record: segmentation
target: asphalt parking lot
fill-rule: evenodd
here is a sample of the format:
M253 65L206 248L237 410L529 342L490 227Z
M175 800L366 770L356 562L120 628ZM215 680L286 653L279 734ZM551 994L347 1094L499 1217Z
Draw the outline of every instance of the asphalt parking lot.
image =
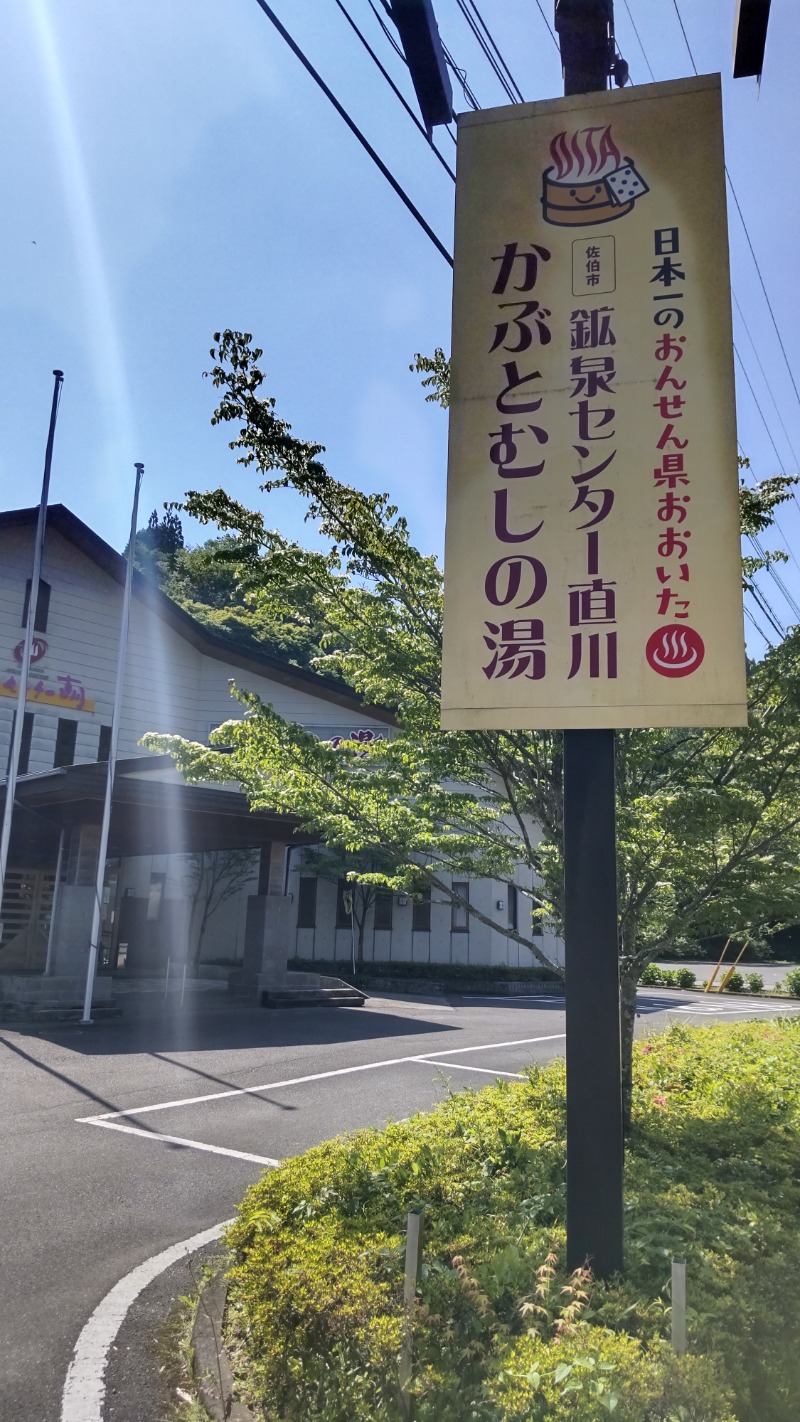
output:
M118 1281L151 1256L230 1217L248 1184L281 1159L333 1135L429 1109L449 1090L487 1085L497 1077L512 1080L532 1062L545 1062L564 1052L564 1001L551 998L372 998L362 1009L270 1011L232 1005L222 992L187 992L184 1005L156 990L128 996L122 1017L93 1026L0 1032L4 1087L0 1109L4 1147L0 1170L5 1226L0 1328L4 1365L0 1391L0 1415L21 1422L58 1422L72 1350L93 1310ZM705 1023L776 1013L775 1004L649 990L641 995L638 1031L657 1030L671 1020Z

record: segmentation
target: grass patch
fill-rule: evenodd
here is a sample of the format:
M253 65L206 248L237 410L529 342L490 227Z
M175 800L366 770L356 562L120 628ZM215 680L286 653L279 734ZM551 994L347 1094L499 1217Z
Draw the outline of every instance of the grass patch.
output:
M564 1064L531 1070L526 1081L454 1094L428 1115L328 1142L284 1164L249 1190L227 1239L234 1252L228 1307L228 1339L243 1397L261 1417L307 1422L398 1422L397 1366L401 1340L404 1227L407 1209L423 1203L426 1211L422 1272L414 1323L414 1422L660 1422L796 1422L800 1392L800 1022L791 1020L691 1029L679 1026L635 1046L635 1120L626 1160L626 1276L606 1284L564 1272ZM687 1257L690 1355L677 1360L668 1346L670 1258L677 1254Z

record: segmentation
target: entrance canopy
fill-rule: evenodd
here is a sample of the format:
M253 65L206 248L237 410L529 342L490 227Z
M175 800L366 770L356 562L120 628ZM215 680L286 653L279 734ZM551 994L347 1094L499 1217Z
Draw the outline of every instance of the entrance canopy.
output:
M316 843L318 836L299 831L296 819L270 811L252 811L244 795L234 791L189 785L175 778L174 764L169 756L145 756L116 763L108 853L109 858L240 848L260 848L275 841L297 845ZM14 862L32 867L53 861L61 830L101 822L107 774L106 762L68 766L18 779L13 823L12 854ZM5 792L0 786L0 805Z

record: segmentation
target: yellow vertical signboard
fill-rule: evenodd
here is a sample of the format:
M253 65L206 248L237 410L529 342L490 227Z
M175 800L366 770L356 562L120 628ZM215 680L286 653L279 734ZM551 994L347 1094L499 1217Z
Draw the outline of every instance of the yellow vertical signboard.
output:
M712 76L473 113L459 121L450 442L447 516L442 723L445 728L586 728L746 724L746 704L730 297L719 77Z

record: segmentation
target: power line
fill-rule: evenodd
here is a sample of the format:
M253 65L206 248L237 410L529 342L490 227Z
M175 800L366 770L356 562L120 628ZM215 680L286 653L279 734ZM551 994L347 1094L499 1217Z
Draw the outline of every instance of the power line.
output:
M483 31L512 87L519 102L524 102L524 96L519 86L511 73L510 69L481 13L475 0L468 1Z
M623 0L625 8L647 68L651 79L655 83L655 78L643 45L635 22L629 6L628 0Z
M744 609L745 615L752 624L767 646L771 647L774 645L766 635L761 628L748 607L745 604Z
M465 100L474 111L480 110L481 106L468 83L466 70L459 68L447 47L442 42L442 49L448 66L461 87Z
M797 401L800 407L800 392L789 361L788 356L761 270L730 172L726 163L725 170L727 180L742 226L772 321L782 354ZM677 0L672 0L695 75L698 71L683 22Z
M431 150L453 180L455 181L455 173L434 144L430 135L400 90L376 53L346 8L342 0L333 0L340 10L405 110L417 128L422 134Z
M473 34L481 50L508 98L514 103L518 100L513 86L506 77L503 69L495 58L465 0L456 0L457 5Z
M771 431L747 371L742 360L740 353L734 342L733 347L735 355L746 381L776 457L779 470L783 472L783 463ZM790 486L790 492L794 502L800 509L800 504L794 486Z
M751 344L757 362L788 445L790 453L799 473L800 471L800 460L794 448L781 414L779 405L775 399L769 379L765 371L753 338L736 294L732 292L733 297L740 319Z
M695 75L698 75L698 71L680 12L677 0L673 0L673 4L683 36L684 40L692 65Z
M797 401L800 407L800 391L795 380L771 301L766 288L761 270L730 173L726 165L725 171L728 182L745 235L772 321L782 354Z
M560 56L560 45L555 32L546 16L540 0L535 0L536 5L542 19Z
M766 617L778 636L782 639L786 636L785 628L783 628L764 597L759 591L754 583L750 583L748 590L754 598L761 611Z
M364 134L309 60L303 51L282 24L266 0L255 0L258 5L348 126L409 211L446 261L453 267L453 258L412 200L369 142Z

